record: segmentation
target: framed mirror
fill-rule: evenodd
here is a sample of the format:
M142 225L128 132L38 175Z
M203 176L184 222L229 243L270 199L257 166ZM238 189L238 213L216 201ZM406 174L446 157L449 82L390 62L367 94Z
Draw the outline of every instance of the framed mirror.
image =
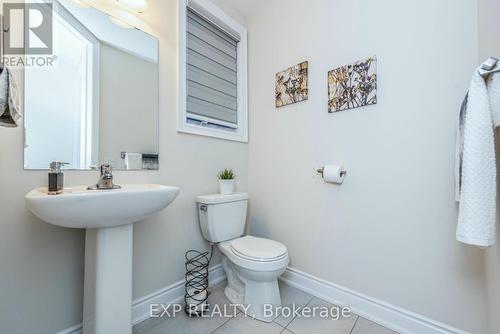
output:
M90 6L81 6L70 0L54 1L53 20L53 53L56 58L52 67L26 67L24 71L24 108L25 130L24 169L48 169L51 161L68 162L66 169L87 170L104 163L110 163L115 170L155 170L159 168L158 118L158 39Z

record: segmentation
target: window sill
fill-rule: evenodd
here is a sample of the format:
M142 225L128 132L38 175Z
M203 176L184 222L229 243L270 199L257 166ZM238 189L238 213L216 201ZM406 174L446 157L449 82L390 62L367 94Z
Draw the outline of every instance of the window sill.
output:
M237 133L238 132L232 133L227 131L211 128L206 128L202 126L195 125L189 124L184 124L178 127L177 132L181 133L198 135L226 140L235 141L244 143L248 143L248 138L247 134Z

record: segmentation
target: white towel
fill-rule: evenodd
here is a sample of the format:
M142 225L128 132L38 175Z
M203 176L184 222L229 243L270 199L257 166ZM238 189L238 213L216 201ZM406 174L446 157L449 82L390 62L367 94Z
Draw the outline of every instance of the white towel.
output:
M21 118L20 109L20 102L18 89L16 84L10 72L5 65L0 75L0 126L9 127L17 127Z
M498 75L492 75L487 84L479 72L475 71L473 75L468 95L467 106L463 124L463 153L459 210L459 215L456 236L460 242L483 247L494 245L495 240L496 208L496 168L494 134L494 119L497 126L500 121L500 100L495 100L500 97L500 84Z
M490 109L492 114L492 118L494 127L496 128L500 126L500 73L498 72L489 76L487 83L487 87L490 105Z
M456 133L456 140L455 163L455 199L458 203L460 200L461 176L462 171L463 151L464 122L467 109L468 95L470 93L467 93L462 103L459 115L457 120Z

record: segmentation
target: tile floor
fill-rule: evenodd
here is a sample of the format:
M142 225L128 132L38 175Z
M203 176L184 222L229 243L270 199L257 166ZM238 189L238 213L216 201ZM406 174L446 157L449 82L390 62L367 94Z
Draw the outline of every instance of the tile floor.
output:
M335 334L397 334L395 332L354 314L349 317L341 318L335 321L329 318L294 316L285 317L281 315L274 319L270 324L247 317L241 312L237 310L233 312L233 308L223 294L224 282L212 287L209 299L212 307L218 306L219 310L223 311L225 305L226 313L209 318L190 318L183 312L177 313L175 317L152 318L133 326L133 334L255 334ZM325 306L330 307L334 305L287 285L280 283L280 289L283 306L290 306L294 304L298 307L311 306Z

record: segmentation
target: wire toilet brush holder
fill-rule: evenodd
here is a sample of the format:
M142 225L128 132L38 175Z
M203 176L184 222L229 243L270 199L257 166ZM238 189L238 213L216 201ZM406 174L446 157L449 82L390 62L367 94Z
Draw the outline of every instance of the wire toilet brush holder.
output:
M185 254L185 267L186 271L185 278L185 293L184 297L185 303L185 312L190 316L199 316L208 309L208 290L209 284L208 280L209 266L213 253L213 246L212 244L210 251L201 252L196 250L188 250Z

